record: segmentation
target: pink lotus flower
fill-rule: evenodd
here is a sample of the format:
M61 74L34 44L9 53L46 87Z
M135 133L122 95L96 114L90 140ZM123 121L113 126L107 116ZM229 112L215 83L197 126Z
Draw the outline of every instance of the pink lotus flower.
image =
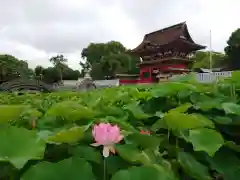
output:
M97 147L95 146L99 146L103 145L103 155L104 157L108 157L111 151L114 155L115 151L114 144L118 143L123 139L123 135L121 135L120 128L116 125L112 126L111 124L107 123L101 123L98 125L94 125L92 132L92 134L96 142L96 143L90 145Z

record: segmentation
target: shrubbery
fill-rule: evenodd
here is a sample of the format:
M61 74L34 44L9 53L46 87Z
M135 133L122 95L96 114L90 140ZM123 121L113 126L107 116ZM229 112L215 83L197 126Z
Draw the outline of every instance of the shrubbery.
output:
M239 137L240 113L238 76L231 79L208 85L188 81L170 82L154 85L123 87L106 89L84 93L69 92L46 94L26 95L0 94L0 123L1 127L0 134L0 179L43 180L64 180L68 179L75 180L101 180L105 179L112 180L197 180L209 180L213 179L236 180L240 178L240 162L239 158L240 146ZM92 128L95 123L109 123L120 126L124 138L119 144L115 144L116 153L106 158L102 157L102 147L91 147L94 142L92 135Z

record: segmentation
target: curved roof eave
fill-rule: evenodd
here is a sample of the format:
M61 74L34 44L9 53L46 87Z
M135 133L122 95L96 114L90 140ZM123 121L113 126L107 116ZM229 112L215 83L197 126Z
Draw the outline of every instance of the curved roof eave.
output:
M132 52L133 52L133 53L138 51L142 49L143 48L145 43L147 43L146 41L148 40L148 36L151 35L158 33L162 33L161 32L170 30L170 29L178 27L181 28L182 33L179 34L184 34L182 35L186 36L186 41L187 41L192 44L193 44L199 48L200 49L205 49L206 47L207 46L203 46L199 44L197 44L195 43L190 35L186 22L186 21L175 25L164 28L163 29L152 32L145 35L141 43L135 48L129 51ZM176 37L176 39L174 39L166 43L163 43L159 45L164 45L172 42L179 39L181 37Z

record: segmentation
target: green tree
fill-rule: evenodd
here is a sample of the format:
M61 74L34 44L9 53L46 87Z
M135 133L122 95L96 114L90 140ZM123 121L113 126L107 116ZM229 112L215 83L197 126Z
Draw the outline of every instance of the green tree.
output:
M62 55L58 55L56 56L55 56L51 58L50 57L50 62L53 63L54 67L58 70L60 77L61 82L63 79L62 75L63 73L63 69L68 60Z
M198 51L193 58L194 61L191 68L204 68L209 69L210 67L210 52L208 51ZM226 59L226 58L225 54L218 52L212 52L212 68L218 68L225 67Z
M22 77L28 78L29 77L33 75L33 74L32 70L28 68L28 64L26 61L20 60L13 56L5 54L1 55L0 56L0 81L7 81L15 78Z
M41 66L39 65L35 67L34 71L36 76L41 76L39 75L43 74L44 68Z
M20 77L28 78L31 74L32 76L32 69L31 71L28 67L28 65L27 61L22 60L18 60L20 61L17 61L16 69L18 73L19 71Z
M62 74L63 72L62 76L63 80L77 80L80 76L80 72L78 70L74 70L69 67L65 64L62 64Z
M111 41L107 43L91 43L88 47L83 49L81 54L83 59L84 59L84 62L80 62L80 64L82 68L82 73L84 73L85 69L91 67L91 75L93 79L103 79L107 76L109 76L113 77L118 73L138 73L137 67L137 63L141 62L140 61L140 58L131 56L127 51L127 49L119 42L113 41Z
M42 80L44 71L45 70L44 67L43 67L39 65L35 67L34 72L35 75L37 79Z
M112 53L113 54L118 54L124 52L126 52L126 48L119 42L115 41L109 41L111 42L103 43L90 43L86 49L85 47L82 51L81 55L84 60L85 58L87 62L91 64L101 61L102 57L108 55Z
M37 77L37 78L42 80L47 83L56 83L60 81L61 81L61 77L60 76L59 71L56 67L52 67L44 68L43 67L38 65L34 70L35 74ZM62 80L76 80L80 77L80 72L78 70L74 70L68 67L67 65L63 64L62 65Z
M3 81L5 76L6 76L7 72L8 72L8 68L9 68L6 59L5 61L5 56L4 55L0 55L0 80Z
M49 68L45 68L43 71L43 74L42 79L44 82L49 84L54 83L59 83L57 82L61 81L61 76L60 78L59 70L55 67L47 67Z
M227 46L225 48L225 52L227 56L228 60L229 67L234 70L239 70L240 68L240 28L239 28L232 33L227 42Z

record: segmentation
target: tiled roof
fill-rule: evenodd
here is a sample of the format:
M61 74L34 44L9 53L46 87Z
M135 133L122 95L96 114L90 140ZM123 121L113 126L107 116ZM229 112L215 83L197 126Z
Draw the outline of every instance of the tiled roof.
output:
M205 47L197 44L195 44L195 43L192 39L188 31L188 29L185 21L181 23L177 24L166 28L149 33L145 35L143 40L141 44L131 51L135 52L141 49L147 44L152 44L157 45L159 46L164 45L179 39L183 39L191 43L199 46L199 48L203 48Z

